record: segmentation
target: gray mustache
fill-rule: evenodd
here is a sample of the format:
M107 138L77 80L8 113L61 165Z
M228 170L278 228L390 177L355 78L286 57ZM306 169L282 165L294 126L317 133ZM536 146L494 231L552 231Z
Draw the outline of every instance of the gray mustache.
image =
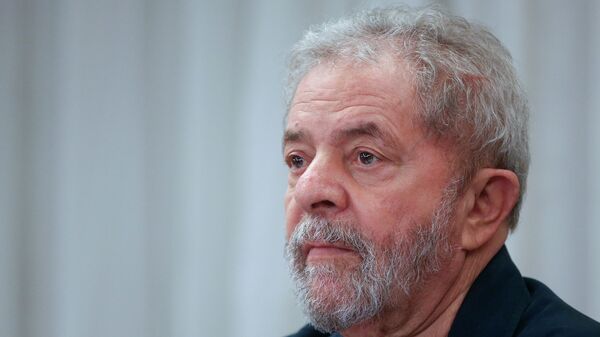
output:
M339 220L330 221L322 218L309 215L305 215L296 227L289 240L286 245L286 250L290 251L296 257L302 254L302 246L308 242L315 241L342 245L354 250L363 257L372 255L373 248L373 244L358 231L352 223L345 221L337 221Z

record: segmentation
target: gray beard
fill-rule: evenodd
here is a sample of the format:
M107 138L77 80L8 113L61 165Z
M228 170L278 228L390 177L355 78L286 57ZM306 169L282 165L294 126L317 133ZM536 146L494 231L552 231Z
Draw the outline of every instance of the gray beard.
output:
M396 236L380 245L376 245L357 230L359 226L353 223L344 221L331 221L311 216L304 216L295 229L286 245L286 258L289 264L291 276L296 286L296 296L311 324L317 329L323 332L341 331L355 325L377 317L384 310L398 306L430 275L439 271L441 263L451 254L452 249L448 236L456 194L453 189L447 189L441 202L428 223L413 225L407 234ZM302 251L302 246L309 241L318 241L341 244L355 250L363 261L357 268L341 270L330 264L320 264L306 265L306 257Z

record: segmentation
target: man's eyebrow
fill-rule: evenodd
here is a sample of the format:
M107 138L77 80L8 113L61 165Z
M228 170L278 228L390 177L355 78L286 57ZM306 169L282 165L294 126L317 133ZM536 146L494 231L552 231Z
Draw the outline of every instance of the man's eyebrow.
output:
M399 147L399 143L398 143L393 135L385 130L381 128L376 124L372 122L366 122L350 128L348 129L342 130L336 135L336 139L340 140L343 139L354 138L364 136L381 140L386 144L395 147Z
M346 129L337 131L334 135L334 139L338 142L353 138L364 137L364 136L380 140L387 145L396 148L401 148L400 144L394 136L394 135L383 128L379 127L376 123L370 122L364 122ZM306 140L308 136L304 131L289 129L284 132L282 144L282 151L288 143L307 141Z
M284 132L284 134L282 142L282 152L285 148L285 147L288 143L301 141L305 139L306 135L303 131L299 130L293 130L289 129Z
M298 141L304 138L305 138L305 136L304 132L295 130L286 130L284 134L283 141L283 143Z

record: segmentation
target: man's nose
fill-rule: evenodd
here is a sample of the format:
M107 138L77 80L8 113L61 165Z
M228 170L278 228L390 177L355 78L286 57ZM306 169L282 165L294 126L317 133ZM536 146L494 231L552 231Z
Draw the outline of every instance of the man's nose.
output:
M326 217L330 217L344 210L348 205L348 196L344 181L346 176L342 163L338 163L331 158L325 157L316 157L309 165L306 170L298 179L295 189L295 198L297 202L303 209L306 213Z

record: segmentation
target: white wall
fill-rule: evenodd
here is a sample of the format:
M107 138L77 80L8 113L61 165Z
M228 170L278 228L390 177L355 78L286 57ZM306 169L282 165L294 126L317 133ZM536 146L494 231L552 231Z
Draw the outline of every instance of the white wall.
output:
M277 0L159 1L0 0L0 336L278 336L295 330L304 322L293 298L283 257L283 195L285 187L285 171L280 152L283 106L282 90L285 54L307 26L364 7L393 1L281 1ZM600 5L594 1L442 1L457 13L487 24L510 49L530 97L532 112L531 134L533 161L528 194L520 226L508 245L523 273L543 280L572 305L598 320L600 312L600 263L600 247L594 242L600 238L600 135L600 40Z

